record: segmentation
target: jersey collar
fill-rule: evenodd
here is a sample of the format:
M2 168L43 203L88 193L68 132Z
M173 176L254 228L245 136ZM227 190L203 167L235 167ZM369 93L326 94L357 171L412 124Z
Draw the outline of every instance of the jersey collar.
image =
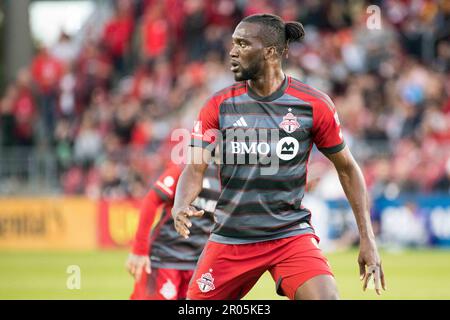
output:
M274 92L268 96L264 96L264 97L260 96L255 92L254 92L248 84L248 82L246 82L247 92L249 96L255 100L264 102L268 102L273 101L279 98L283 95L285 91L288 86L288 77L286 74L285 77L282 83L278 89Z

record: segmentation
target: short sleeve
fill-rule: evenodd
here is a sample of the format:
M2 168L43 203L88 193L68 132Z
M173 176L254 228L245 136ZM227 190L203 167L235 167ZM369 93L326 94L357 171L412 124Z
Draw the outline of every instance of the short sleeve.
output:
M154 184L153 188L164 201L173 201L175 194L175 192L179 177L181 173L182 169L180 166L174 164L170 164Z
M326 99L317 100L313 108L313 140L317 147L322 153L329 154L336 153L344 149L345 145L336 108L330 98L326 96Z
M215 143L217 136L219 128L219 108L216 101L214 97L208 100L208 101L201 110L192 130L191 135L191 141L190 146L206 148L211 144Z

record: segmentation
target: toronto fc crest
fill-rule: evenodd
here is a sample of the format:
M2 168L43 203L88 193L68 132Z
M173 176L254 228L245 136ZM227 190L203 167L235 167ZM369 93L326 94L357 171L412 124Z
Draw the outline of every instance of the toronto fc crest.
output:
M205 273L196 281L198 285L201 292L205 293L215 289L214 283L214 279L211 274L212 273Z
M291 113L292 109L290 107L288 110L289 112L283 117L283 121L278 126L288 133L291 133L295 131L300 127L300 123L297 121L297 117L295 116Z

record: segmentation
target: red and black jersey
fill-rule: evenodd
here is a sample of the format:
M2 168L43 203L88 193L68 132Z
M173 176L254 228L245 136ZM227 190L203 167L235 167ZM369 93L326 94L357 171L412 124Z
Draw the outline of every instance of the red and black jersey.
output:
M279 89L268 97L259 97L245 82L237 83L215 94L202 109L193 129L191 145L212 149L212 145L218 144L222 152L222 160L220 166L221 192L215 211L215 224L210 240L223 243L246 243L277 239L313 231L310 221L311 212L302 205L307 176L307 164L313 143L324 153L332 153L339 152L345 147L335 106L326 94L290 77L286 77Z
M176 232L171 212L176 189L179 177L182 171L182 167L174 164L170 164L154 184L152 188L148 193L141 208L141 217L133 249L134 254L145 254L149 253L152 267L159 268L166 268L182 270L190 270L194 269L205 244L209 237L213 224L213 213L219 193L220 186L217 173L217 166L211 165L207 170L203 182L203 189L192 205L200 210L205 210L205 214L200 218L195 218L191 219L192 225L189 239L184 239ZM160 219L156 226L152 230L149 238L148 233L156 212L157 206L163 205Z

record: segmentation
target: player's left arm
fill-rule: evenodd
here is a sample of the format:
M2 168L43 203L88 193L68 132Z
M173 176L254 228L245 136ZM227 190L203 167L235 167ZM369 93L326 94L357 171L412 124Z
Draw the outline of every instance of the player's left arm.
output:
M369 207L369 198L364 178L361 170L344 141L340 123L337 111L333 103L329 97L325 94L315 102L313 110L313 129L312 131L314 142L320 151L332 161L338 173L341 184L354 213L358 227L360 236L360 251L358 259L360 271L361 280L364 280L362 289L366 289L370 277L374 277L376 293L381 294L381 285L385 289L384 275L382 269L380 256L379 256L371 223Z
M361 280L364 280L363 285L363 289L365 290L370 279L373 275L376 293L381 295L381 287L386 290L383 270L380 257L378 252L370 218L370 209L369 198L364 178L361 170L347 146L339 152L330 154L325 154L329 160L333 163L338 173L339 179L348 200L355 216L360 236L360 251L358 259Z

